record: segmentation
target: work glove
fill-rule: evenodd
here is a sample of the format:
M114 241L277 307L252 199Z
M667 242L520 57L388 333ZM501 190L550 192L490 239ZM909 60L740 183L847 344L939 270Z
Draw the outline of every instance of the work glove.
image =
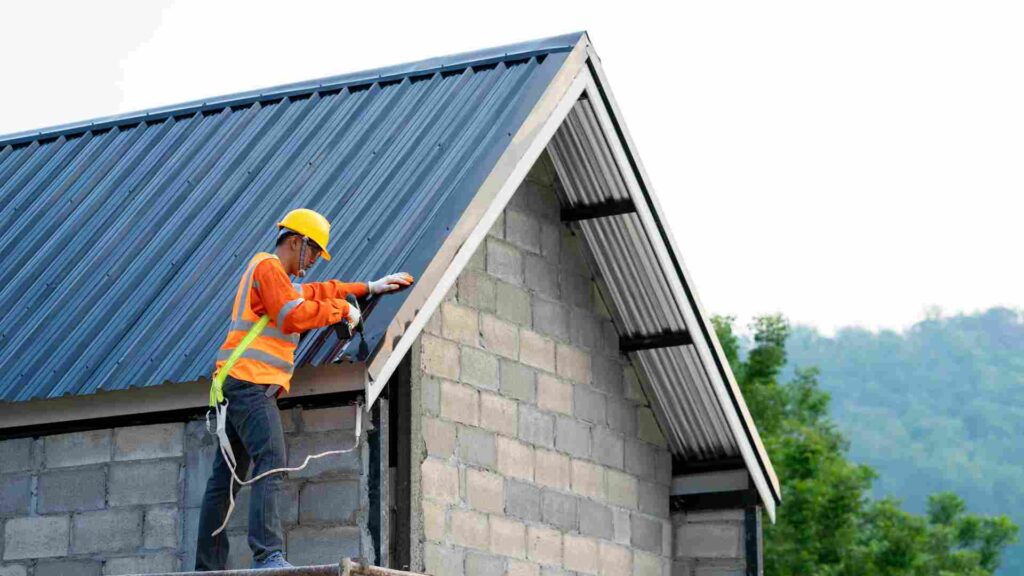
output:
M348 322L350 330L354 331L358 325L361 320L361 314L360 309L356 306L350 304L348 307L348 313L344 319Z
M395 273L384 277L375 281L368 282L368 290L370 294L376 295L385 294L405 288L411 285L414 281L413 277L407 273Z

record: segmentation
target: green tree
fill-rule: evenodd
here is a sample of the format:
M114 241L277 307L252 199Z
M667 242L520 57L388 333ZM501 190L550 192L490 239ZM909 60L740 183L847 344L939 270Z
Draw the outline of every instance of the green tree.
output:
M926 518L903 511L896 500L871 501L867 495L877 474L870 468L847 459L848 443L829 416L830 395L819 388L817 369L798 370L792 380L780 384L779 378L786 361L786 343L790 328L782 316L764 316L752 323L753 345L743 360L732 317L715 317L713 321L718 337L756 422L766 448L782 483L783 503L776 524L765 527L765 573L769 575L880 576L977 576L991 574L998 567L1001 550L1016 539L1017 528L1007 517L983 517L967 514L963 501L951 493L932 496Z

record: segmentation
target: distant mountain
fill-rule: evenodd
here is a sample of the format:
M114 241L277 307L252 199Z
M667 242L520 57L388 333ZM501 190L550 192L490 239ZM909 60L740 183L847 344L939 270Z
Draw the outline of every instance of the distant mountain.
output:
M790 379L796 367L819 366L821 387L832 394L832 415L850 440L850 459L875 467L881 475L875 484L876 496L890 495L902 499L907 510L924 513L927 495L939 491L953 491L963 497L972 513L1008 515L1019 525L1024 525L1024 314L1018 310L995 308L977 314L930 318L901 333L886 330L878 333L858 328L842 329L833 337L824 337L812 328L795 327L787 343L788 362L784 379ZM1000 574L1024 574L1024 544L1007 549Z

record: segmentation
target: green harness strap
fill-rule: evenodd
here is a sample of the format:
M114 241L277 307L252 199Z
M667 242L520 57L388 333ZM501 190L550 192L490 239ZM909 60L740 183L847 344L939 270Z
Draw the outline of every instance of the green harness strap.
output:
M235 347L225 364L217 372L212 381L210 392L210 407L216 407L216 405L224 401L223 388L223 384L227 376L235 363L242 355L248 347L259 335L268 323L270 319L268 315L263 315L259 320L249 331L239 344Z

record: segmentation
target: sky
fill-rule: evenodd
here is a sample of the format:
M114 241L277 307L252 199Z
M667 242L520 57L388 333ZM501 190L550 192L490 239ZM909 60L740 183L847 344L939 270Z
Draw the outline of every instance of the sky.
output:
M20 131L577 31L588 31L706 311L736 316L742 326L757 314L781 312L794 322L816 326L828 333L847 325L903 330L937 308L948 314L977 311L998 305L1024 309L1021 220L1024 209L1024 2L873 1L599 2L319 2L134 1L36 2L0 3L0 31L5 54L0 63L0 135Z

